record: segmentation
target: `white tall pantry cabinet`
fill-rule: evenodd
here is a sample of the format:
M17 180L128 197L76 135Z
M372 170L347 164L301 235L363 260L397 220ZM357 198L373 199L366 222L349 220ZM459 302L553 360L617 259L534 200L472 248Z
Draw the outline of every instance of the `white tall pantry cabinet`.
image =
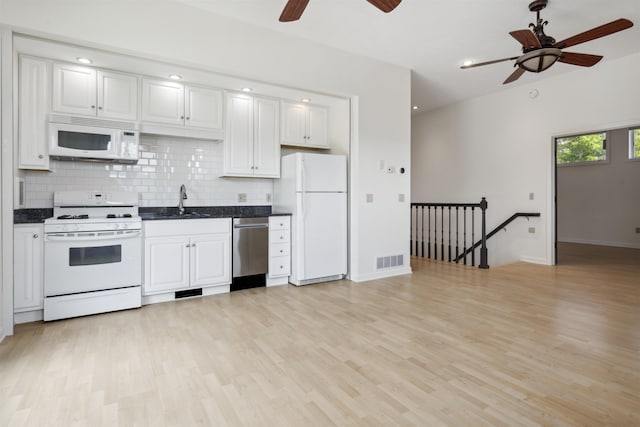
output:
M18 124L18 136L19 140L18 165L20 169L48 170L50 165L47 143L47 135L46 116L48 112L50 85L49 73L50 67L47 61L26 56L19 56L19 72L18 79L19 83Z

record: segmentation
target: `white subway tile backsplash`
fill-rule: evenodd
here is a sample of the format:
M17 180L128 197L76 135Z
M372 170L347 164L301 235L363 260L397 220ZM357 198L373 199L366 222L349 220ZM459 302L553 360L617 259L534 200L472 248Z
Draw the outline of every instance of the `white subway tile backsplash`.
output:
M266 193L272 193L272 179L234 178L220 178L222 171L222 143L215 143L208 141L144 135L140 139L140 161L135 165L110 164L89 162L72 162L51 160L52 172L25 171L26 193L26 208L50 208L53 204L53 191L134 191L140 193L140 206L177 206L180 185L184 184L187 189L188 198L185 202L185 206L217 206L238 205L237 193L247 193L247 205L271 205L266 200Z

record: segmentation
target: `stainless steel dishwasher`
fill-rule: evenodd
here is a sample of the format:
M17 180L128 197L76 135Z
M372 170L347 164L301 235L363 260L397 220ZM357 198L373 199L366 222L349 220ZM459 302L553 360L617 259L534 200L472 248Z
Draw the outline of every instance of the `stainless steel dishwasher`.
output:
M256 287L265 286L268 269L268 217L257 217L253 218L233 218L233 237L232 278L231 291L246 289Z

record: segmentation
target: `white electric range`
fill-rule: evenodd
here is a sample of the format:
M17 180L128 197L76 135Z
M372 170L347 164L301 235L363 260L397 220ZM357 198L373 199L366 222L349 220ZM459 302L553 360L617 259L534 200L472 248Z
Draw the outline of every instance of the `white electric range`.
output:
M54 204L53 217L45 220L44 225L44 320L46 321L132 308L141 306L142 221L138 214L138 194L125 192L97 192L64 191L54 193Z

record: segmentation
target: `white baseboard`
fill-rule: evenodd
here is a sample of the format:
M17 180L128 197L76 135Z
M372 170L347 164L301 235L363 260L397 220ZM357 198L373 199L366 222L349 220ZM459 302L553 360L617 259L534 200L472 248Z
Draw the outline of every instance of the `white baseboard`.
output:
M394 268L386 269L382 271L377 271L373 273L366 274L355 277L353 276L349 279L355 282L362 282L379 279L403 275L412 274L412 271L410 267L406 267L404 268Z
M636 243L630 242L615 242L594 240L582 239L567 238L563 237L559 237L557 242L575 243L580 244L584 244L604 246L621 247L625 248L640 249L640 242Z
M0 328L0 343L2 343L2 341L3 341L5 337L4 330L3 328Z
M14 313L14 324L18 324L34 322L43 320L43 309L38 309L40 310L35 310L23 312Z
M289 284L289 276L281 276L283 277L279 277L273 278L267 277L266 282L266 286L269 287L274 286L285 285Z
M521 256L520 259L522 262L526 262L536 264L547 265L551 265L551 264L547 259L539 257Z

